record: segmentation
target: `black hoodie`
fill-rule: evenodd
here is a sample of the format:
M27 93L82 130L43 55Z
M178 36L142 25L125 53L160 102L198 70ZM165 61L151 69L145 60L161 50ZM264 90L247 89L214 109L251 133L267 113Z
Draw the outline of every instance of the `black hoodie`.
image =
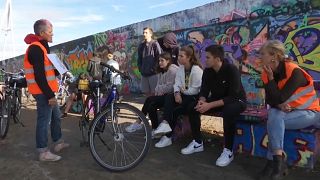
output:
M179 65L178 63L179 47L177 41L176 35L172 32L168 32L170 33L167 33L162 37L160 41L161 41L161 45L163 49L164 52L166 52L170 53L174 64ZM168 48L163 45L165 43L170 47Z
M162 52L162 50L159 44L156 40L153 40L149 42L145 42L145 41L139 45L138 50L138 67L141 74L145 77L151 76L156 74L156 70L158 66L158 62L159 56Z

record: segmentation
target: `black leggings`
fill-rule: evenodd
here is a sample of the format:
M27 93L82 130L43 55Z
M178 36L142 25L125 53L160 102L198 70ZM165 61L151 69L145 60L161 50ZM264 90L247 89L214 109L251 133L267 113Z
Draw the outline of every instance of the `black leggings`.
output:
M158 109L163 107L164 105L165 99L165 95L161 95L163 96L150 96L146 99L144 104L142 108L142 112L146 115L148 114L150 119L152 123L152 128L155 129L157 128L159 124L157 112Z
M236 120L240 113L244 111L246 107L246 103L239 101L235 101L235 102L227 104L221 107L213 109L210 109L207 113L221 112L222 114L223 122L224 138L225 148L232 150L233 148L234 137L236 128ZM196 106L197 102L193 103L195 104L190 105L188 112L189 119L193 136L193 137L198 143L202 141L202 136L200 131L201 123L200 117L200 113L193 108Z
M164 110L163 119L167 121L169 124L172 130L175 128L178 116L185 114L189 111L190 105L196 102L198 95L181 95L182 99L182 103L180 104L176 103L175 100L174 94L168 94L165 98L164 106ZM171 137L172 136L172 132L167 134L167 137Z

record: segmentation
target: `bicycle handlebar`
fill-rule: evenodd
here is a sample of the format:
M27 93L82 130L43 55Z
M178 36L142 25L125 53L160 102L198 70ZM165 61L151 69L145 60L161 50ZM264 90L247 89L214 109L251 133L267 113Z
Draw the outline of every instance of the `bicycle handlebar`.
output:
M111 71L119 74L122 78L127 80L131 80L131 78L127 73L121 72L121 71L114 68L114 67L103 62L100 62L100 66L101 65L107 68Z
M25 75L23 70L21 68L20 71L15 73L11 72L8 72L3 69L0 69L0 71L7 75L16 76L20 76L18 75L23 76Z

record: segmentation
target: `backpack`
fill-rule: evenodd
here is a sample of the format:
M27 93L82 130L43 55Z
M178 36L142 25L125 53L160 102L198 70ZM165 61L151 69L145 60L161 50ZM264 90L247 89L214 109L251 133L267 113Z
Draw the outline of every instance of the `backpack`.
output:
M90 76L95 80L101 80L102 76L102 73L100 65L100 60L94 59L90 59L87 67L87 70Z

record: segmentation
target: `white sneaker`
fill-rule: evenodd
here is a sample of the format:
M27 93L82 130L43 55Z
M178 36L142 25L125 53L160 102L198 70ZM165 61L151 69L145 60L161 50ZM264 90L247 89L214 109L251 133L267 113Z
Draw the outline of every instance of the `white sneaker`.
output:
M155 144L155 147L160 148L166 147L172 145L172 141L170 137L169 139L167 136L162 136L158 143Z
M197 143L194 139L188 146L182 149L181 148L181 153L185 155L191 154L197 152L202 152L204 150L203 143L202 141L201 144Z
M157 128L154 132L155 135L161 134L165 134L171 132L172 130L169 124L164 122L161 122Z
M226 148L224 148L223 151L220 156L216 161L216 165L222 167L224 167L230 164L233 159L234 159L233 152Z
M43 152L39 154L39 161L59 161L61 158L61 156L59 156L50 152L51 151L45 151L47 152Z
M138 130L142 129L142 124L135 122L125 128L126 131L130 133L134 132Z

